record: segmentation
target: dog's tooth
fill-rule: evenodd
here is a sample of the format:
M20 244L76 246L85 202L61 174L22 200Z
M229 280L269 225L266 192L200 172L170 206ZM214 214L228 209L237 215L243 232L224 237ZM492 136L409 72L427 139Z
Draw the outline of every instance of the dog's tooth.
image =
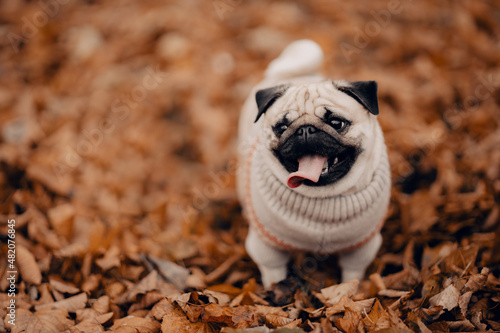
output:
M328 173L328 161L327 159L324 163L321 174L323 175L324 174Z
M336 157L333 164L334 164L334 165L338 163L338 157Z

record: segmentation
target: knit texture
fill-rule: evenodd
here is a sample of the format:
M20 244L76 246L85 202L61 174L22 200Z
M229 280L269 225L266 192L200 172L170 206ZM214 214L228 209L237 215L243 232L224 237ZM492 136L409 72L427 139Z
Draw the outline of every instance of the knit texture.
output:
M268 163L264 163L265 153L263 145L256 144L250 150L245 169L245 213L251 225L265 241L278 248L304 250L322 253L332 253L352 250L366 243L382 228L390 196L390 170L385 145L379 163L376 168L372 180L366 188L352 194L318 198L307 197L298 193L281 182L272 171Z

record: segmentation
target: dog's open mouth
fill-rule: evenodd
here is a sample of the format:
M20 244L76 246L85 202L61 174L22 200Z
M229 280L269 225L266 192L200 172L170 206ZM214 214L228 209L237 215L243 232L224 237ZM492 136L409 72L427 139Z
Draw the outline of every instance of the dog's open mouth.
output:
M339 140L320 130L313 132L307 139L300 135L293 135L281 143L274 151L274 153L288 173L287 184L290 188L296 188L302 185L315 186L322 186L332 184L346 175L351 169L361 151L360 147L344 144Z
M348 154L346 152L332 156L324 156L315 154L311 155L304 155L297 160L295 169L298 170L290 174L287 180L287 184L290 188L294 188L298 187L304 183L309 184L328 183L334 178L338 178L340 172L343 174L342 170L346 164L349 164Z

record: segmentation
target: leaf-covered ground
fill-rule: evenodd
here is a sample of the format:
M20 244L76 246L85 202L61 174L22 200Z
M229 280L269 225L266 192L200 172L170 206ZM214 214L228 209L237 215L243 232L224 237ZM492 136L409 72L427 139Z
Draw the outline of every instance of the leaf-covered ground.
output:
M378 0L374 1L278 1L202 0L160 1L9 0L0 2L0 276L0 332L246 332L368 332L372 331L399 332L500 331L500 5L493 1ZM340 284L336 256L324 257L313 254L295 254L288 279L264 291L257 268L246 255L243 246L247 228L234 191L236 125L241 104L268 64L289 42L302 38L314 39L326 53L325 73L332 78L378 81L382 124L388 145L394 186L381 251L362 282ZM9 238L15 234L15 282L10 278ZM15 300L15 322L8 306Z

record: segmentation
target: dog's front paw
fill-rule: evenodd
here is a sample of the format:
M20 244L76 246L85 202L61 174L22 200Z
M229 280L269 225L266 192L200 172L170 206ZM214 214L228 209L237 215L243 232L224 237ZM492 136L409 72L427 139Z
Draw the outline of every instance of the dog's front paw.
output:
M342 270L342 282L347 282L357 278L361 282L364 277L366 269L374 259L382 243L382 237L380 233L378 233L362 246L349 252L343 253L339 256L339 264Z
M271 267L259 266L260 271L261 273L262 283L265 288L268 289L275 283L279 282L285 279L287 275L287 267L285 266L275 267Z
M344 270L342 271L342 275L341 282L343 283L351 281L357 279L358 281L362 281L363 280L365 271L364 270L358 271L360 270Z

